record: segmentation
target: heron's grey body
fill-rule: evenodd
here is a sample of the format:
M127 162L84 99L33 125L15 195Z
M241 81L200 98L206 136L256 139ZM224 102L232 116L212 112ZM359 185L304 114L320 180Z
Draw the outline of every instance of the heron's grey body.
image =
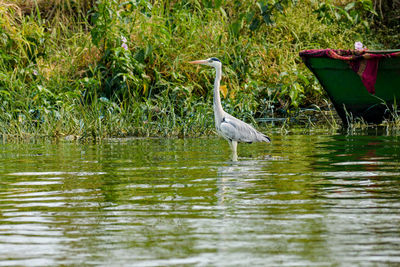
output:
M236 118L229 114L224 111L221 104L220 93L219 89L222 72L222 64L218 59L214 58L209 58L211 59L203 60L193 61L189 63L195 64L199 64L206 65L214 67L216 71L216 75L214 83L213 108L214 108L215 124L216 129L219 134L228 141L232 150L232 160L237 162L237 143L240 142L250 143L255 142L270 142L270 138L264 134L258 131L250 125Z

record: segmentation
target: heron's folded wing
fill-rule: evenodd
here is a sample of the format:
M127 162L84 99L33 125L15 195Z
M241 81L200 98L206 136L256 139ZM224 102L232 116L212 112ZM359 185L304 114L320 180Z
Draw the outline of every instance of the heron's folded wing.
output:
M225 120L221 123L220 128L220 130L223 136L228 139L233 140L237 140L237 130L234 124L233 124L226 120Z
M250 125L236 118L232 117L227 117L229 118L225 118L221 124L221 131L227 138L241 142L245 142L249 143L254 142L268 142L271 140L267 136L259 132L254 128Z
M225 118L220 127L221 127L221 132L229 139L241 142L253 142L252 138L254 134L252 131L251 126L237 119L227 118Z

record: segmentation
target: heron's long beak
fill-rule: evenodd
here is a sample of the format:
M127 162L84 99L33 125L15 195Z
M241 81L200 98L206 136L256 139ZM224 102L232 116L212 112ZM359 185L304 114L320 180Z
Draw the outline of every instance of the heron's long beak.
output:
M187 63L194 64L206 64L207 62L207 60L197 60L195 61L191 61Z

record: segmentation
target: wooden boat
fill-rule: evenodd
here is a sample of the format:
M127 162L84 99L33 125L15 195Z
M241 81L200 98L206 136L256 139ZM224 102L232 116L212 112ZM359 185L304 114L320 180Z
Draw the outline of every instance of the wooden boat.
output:
M328 95L344 124L349 124L351 120L359 118L368 123L379 123L386 119L390 119L399 110L400 104L400 50L382 50L378 51L366 50L339 50L326 49L322 50L306 50L299 53L308 68L313 72Z

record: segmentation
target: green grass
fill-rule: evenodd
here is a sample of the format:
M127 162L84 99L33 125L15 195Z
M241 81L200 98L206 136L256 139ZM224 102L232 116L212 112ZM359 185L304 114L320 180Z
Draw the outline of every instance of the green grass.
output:
M318 108L321 119L318 123L313 120L314 113L301 120L301 124L337 128L338 124L330 112L329 103L317 81L300 60L298 52L304 49L319 48L335 48L352 49L355 41L361 41L370 48L383 48L391 43L378 38L364 23L370 12L361 8L353 10L362 18L358 21L335 16L334 11L322 9L325 2L332 7L331 1L215 1L158 1L156 5L146 1L99 1L93 6L90 1L59 1L60 6L50 5L44 1L2 1L0 7L0 134L19 137L32 136L96 138L134 136L201 136L213 133L212 93L213 71L207 68L192 67L186 61L216 56L224 63L222 84L228 88L228 95L222 100L225 110L250 123L256 123L255 119L270 117L295 117L302 108ZM128 50L122 48L125 37ZM260 126L270 128L270 123Z

